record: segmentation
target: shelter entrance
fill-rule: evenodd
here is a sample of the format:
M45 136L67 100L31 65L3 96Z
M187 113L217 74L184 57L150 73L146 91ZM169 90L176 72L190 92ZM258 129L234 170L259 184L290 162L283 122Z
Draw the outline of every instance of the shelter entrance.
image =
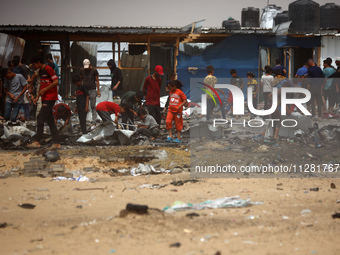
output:
M298 69L302 67L309 58L312 58L313 60L313 48L294 48L294 64L293 71L294 75L295 75Z

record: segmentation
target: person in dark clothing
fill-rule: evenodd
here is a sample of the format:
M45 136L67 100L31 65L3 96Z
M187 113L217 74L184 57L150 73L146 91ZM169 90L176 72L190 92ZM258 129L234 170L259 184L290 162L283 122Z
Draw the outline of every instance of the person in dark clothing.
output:
M3 70L3 68L4 67L0 66L0 116L4 116L5 112L5 98L6 96L4 91L3 84L4 78L2 74Z
M21 63L20 61L20 57L18 56L14 56L12 60L12 62L14 66L13 72L17 74L19 74L23 75L26 80L28 79L29 70L26 64Z
M75 75L72 79L72 81L77 87L75 94L76 96L76 105L75 112L78 113L78 116L81 128L82 133L85 134L87 133L86 124L86 119L87 113L89 110L89 96L86 89L82 84L82 81L80 75Z
M141 100L143 99L144 95L142 91L135 92L133 91L129 91L122 95L121 99L121 103L124 104L124 103L129 105L131 109L131 110L122 114L122 122L125 124L133 125L134 123L134 116L137 116L137 112L136 114L137 109L141 107ZM128 129L133 130L133 128L131 125ZM128 126L124 127L127 128Z
M13 72L14 66L12 61L8 61L7 65L9 70Z
M97 97L101 97L100 88L99 78L99 74L96 68L92 67L92 66L89 59L83 59L83 66L85 67L80 69L80 76L82 80L82 82L88 93L89 97L89 106L91 110L92 116L92 123L95 127L97 119L96 104L96 99Z
M319 118L323 118L323 112L322 91L322 85L324 81L324 75L320 67L316 66L315 62L311 59L310 60L309 58L308 63L309 68L307 73L308 75L308 84L307 88L311 93L311 99L312 115L314 118L316 113L315 110L315 101L316 101L318 109L318 116Z
M111 74L111 87L113 98L117 97L117 96L121 97L124 93L123 84L123 78L122 74L121 69L116 66L115 62L111 59L107 62L108 67L110 68Z
M272 68L273 72L275 72L275 70L280 70L280 75L285 76L286 76L286 72L287 73L285 68L282 64L282 63L280 59L276 59L276 66Z

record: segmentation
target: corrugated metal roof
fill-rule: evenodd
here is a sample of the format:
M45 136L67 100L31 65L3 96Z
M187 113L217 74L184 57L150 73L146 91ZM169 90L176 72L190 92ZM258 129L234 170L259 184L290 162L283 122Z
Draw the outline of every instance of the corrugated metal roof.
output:
M228 36L240 34L275 35L277 34L270 29L250 27L243 27L237 30L227 30L223 28L207 28L199 27L199 29L194 29L191 35L191 30L189 25L185 27L121 27L95 26L43 26L39 25L35 26L27 25L0 25L0 32L18 36L26 40L53 40L58 41L62 40L79 41L84 41L109 42L116 41L134 43L162 43L175 44L178 37L180 43L217 42ZM290 36L339 36L339 32L332 30L320 31L320 34L290 34Z
M48 26L38 25L34 26L28 25L0 25L0 30L4 32L9 31L23 31L21 30L29 31L52 32L56 32L79 33L98 33L119 34L179 34L188 33L183 31L181 27L119 27L97 26Z
M251 27L242 27L241 29L233 30L227 30L224 28L203 28L201 31L202 34L273 34L272 29L267 29Z

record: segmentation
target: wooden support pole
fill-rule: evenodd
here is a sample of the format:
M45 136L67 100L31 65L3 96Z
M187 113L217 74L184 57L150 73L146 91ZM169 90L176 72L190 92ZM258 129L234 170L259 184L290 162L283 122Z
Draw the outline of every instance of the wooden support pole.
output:
M192 29L191 28L191 33L189 34L193 34L195 27L195 23L197 22L193 22Z
M291 78L292 61L291 54L291 48L289 48L288 53L288 66L286 67L287 73L287 77L290 78Z
M121 56L120 45L120 41L119 38L117 44L118 42L118 67L121 68Z
M271 51L270 53L270 48L267 48L267 65L270 66L270 62L271 54L270 56Z
M115 41L113 41L112 44L113 57L112 58L115 63Z
M71 74L70 71L70 42L68 37L66 40L59 41L61 53L61 83L59 86L59 95L60 93L62 97L67 97L71 96L72 92L71 84L70 79Z
M177 71L177 67L178 61L177 63L177 58L179 51L179 36L178 38L177 36L176 41L174 56L174 72L176 75Z
M150 34L148 37L147 50L147 52L149 57L148 70L148 75L150 75L150 63L151 55L150 57L151 52L150 47Z

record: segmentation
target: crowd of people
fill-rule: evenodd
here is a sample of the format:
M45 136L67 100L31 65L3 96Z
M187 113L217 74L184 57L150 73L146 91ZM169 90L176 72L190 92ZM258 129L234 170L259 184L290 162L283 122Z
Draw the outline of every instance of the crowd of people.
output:
M312 58L307 60L303 67L298 69L293 79L287 79L287 72L280 59L277 59L275 67L265 66L265 73L260 77L258 82L253 72L247 72L247 88L252 87L252 97L253 107L257 109L260 96L261 94L264 102L264 110L270 109L272 102L272 93L274 87L278 88L278 94L280 95L282 87L302 87L311 91L311 98L307 104L308 111L311 111L314 120L321 120L325 117L331 117L338 116L335 111L340 109L340 95L339 91L340 83L340 68L340 58L336 58L337 69L332 64L332 59L328 58L323 61L323 69L317 66ZM228 111L232 116L233 108L233 96L230 90L227 99L227 106L222 100L221 110L222 118L225 119ZM214 67L210 64L207 68L207 75L204 80L204 83L214 88L218 78L214 77ZM230 84L234 85L242 90L245 84L242 78L238 76L236 69L231 69L230 72L231 77ZM207 120L209 120L213 111L215 98L208 97L207 102ZM281 104L279 95L278 105L272 116L266 116L265 119L270 117L273 119L277 119L281 120ZM280 126L280 122L275 122L273 138L277 140ZM294 109L294 105L288 105L286 111L289 115ZM302 95L289 94L291 98L297 97ZM224 94L223 90L215 89L220 93ZM213 93L209 93L215 97L217 96ZM256 116L252 114L252 119Z
M113 121L119 127L117 118L122 117L122 128L134 130L137 135L143 135L155 140L159 135L161 120L160 96L161 86L161 75L164 75L162 66L157 65L153 74L146 77L142 91L130 91L124 92L122 72L111 58L107 63L111 73L111 88L113 99L120 98L120 104L109 101L104 101L97 104L97 98L101 96L98 70L93 67L88 59L84 59L83 66L78 73L72 77L72 82L76 87L75 95L76 99L76 107L74 111L78 116L82 134L86 134L90 131L87 126L87 114L91 112L91 123L94 127L98 122L98 115L102 122ZM43 137L44 125L46 122L50 129L53 141L52 148L60 148L59 137L59 131L64 128L73 133L71 122L72 112L70 106L64 103L55 103L58 99L59 70L57 64L53 62L51 54L46 55L46 59L40 54L33 57L29 66L20 62L17 56L8 64L8 68L1 68L1 99L5 104L1 112L5 120L11 122L30 120L30 104L36 107L36 132L35 141L26 146L32 148L40 148ZM171 80L167 84L169 95L166 124L169 134L167 141L181 143L180 133L183 127L182 109L187 103L186 95L181 91L181 81ZM172 132L172 121L176 125L177 137L173 139ZM58 131L56 123L60 118L65 122ZM134 118L139 118L141 124L134 126ZM19 115L21 109L25 114L21 119ZM142 106L142 101L145 96L145 104ZM113 113L115 115L114 119L110 118Z
M96 99L101 96L98 70L93 67L88 59L84 59L83 66L78 73L72 77L72 82L75 86L76 107L74 111L78 116L82 134L89 132L86 122L89 111L92 117L91 124L95 126L98 122L97 114L103 122L112 120L110 115L115 114L114 121L118 128L118 117L122 117L122 128L134 130L136 134L146 136L152 139L159 137L161 120L160 95L163 71L163 67L157 64L153 74L146 77L141 91L124 91L122 72L111 58L107 63L111 73L111 88L113 99L120 98L120 104L109 101L105 101L97 104ZM23 121L30 120L30 105L34 104L36 109L36 120L37 132L35 141L27 146L32 148L40 147L45 123L49 125L55 148L60 148L58 131L55 125L60 118L65 122L62 128L72 132L70 121L72 114L70 107L64 103L55 104L58 99L59 70L58 65L54 62L51 54L46 54L45 59L40 54L32 58L30 66L27 66L24 59L20 61L20 57L16 56L9 62L7 68L1 68L1 117L8 121L15 122L18 118ZM337 69L332 64L332 59L328 58L323 61L323 70L315 64L312 59L308 59L303 67L298 70L293 80L286 79L287 71L278 58L274 67L266 66L265 73L259 80L259 85L253 72L247 72L247 88L252 87L253 107L257 110L260 93L263 97L265 110L271 106L272 90L277 86L279 94L281 88L285 86L301 86L311 91L311 99L308 104L313 116L321 118L335 114L335 109L339 109L340 97L338 80L340 73L340 58L336 59ZM183 119L182 114L183 108L189 106L186 96L182 91L183 84L176 77L176 73L171 73L166 86L169 96L163 111L166 115L165 125L169 135L166 141L180 143L183 126ZM214 88L218 80L214 75L214 67L210 64L207 68L207 74L203 83ZM233 97L230 91L226 102L222 101L221 110L222 118L226 118L228 111L232 113ZM241 89L245 86L245 82L237 74L236 69L230 69L231 78L229 83ZM207 98L207 120L209 120L213 111L215 98ZM280 100L279 105L271 117L280 120ZM279 122L274 129L274 138L278 138ZM134 118L139 118L141 124L136 127L134 123ZM287 106L287 114L294 110L294 106ZM173 122L177 133L175 138L172 133ZM224 90L216 89L220 93L224 94ZM318 79L305 79L307 78L320 78ZM209 94L216 96L215 92ZM141 105L144 97L145 103Z

